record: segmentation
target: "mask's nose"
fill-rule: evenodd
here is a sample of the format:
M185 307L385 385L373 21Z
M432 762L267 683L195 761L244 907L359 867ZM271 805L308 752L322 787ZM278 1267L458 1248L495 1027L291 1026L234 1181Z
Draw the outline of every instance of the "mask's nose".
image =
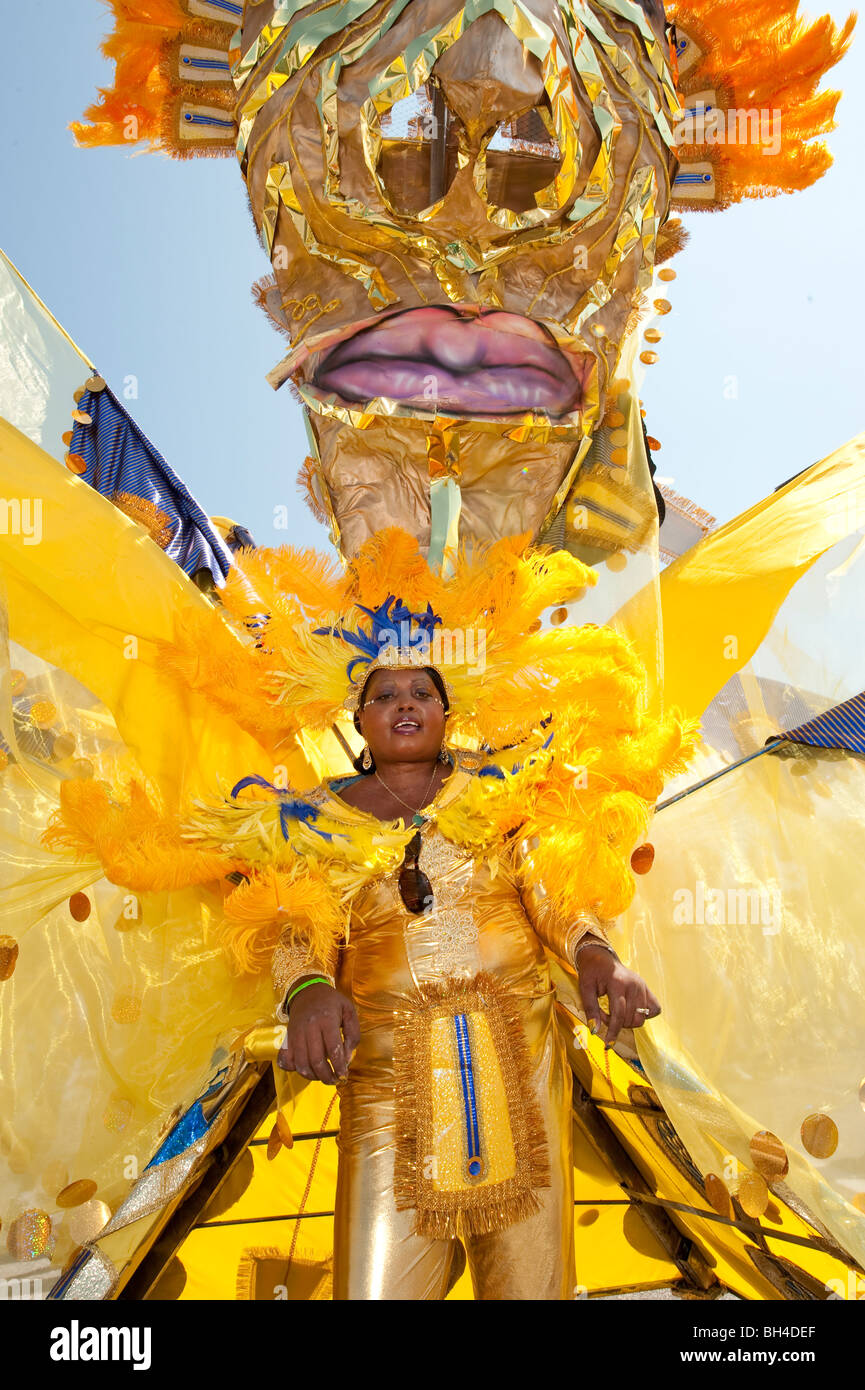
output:
M459 39L436 62L431 74L440 87L450 113L462 122L470 145L476 144L487 131L534 108L545 97L540 63L520 42L497 13L491 10L469 26Z

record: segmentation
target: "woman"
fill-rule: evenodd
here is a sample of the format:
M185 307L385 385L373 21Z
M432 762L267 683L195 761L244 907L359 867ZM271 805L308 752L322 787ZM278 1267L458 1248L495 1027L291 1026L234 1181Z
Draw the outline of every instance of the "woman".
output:
M443 681L432 667L374 669L363 687L354 723L366 741L368 771L330 785L331 800L379 822L422 821L400 872L366 888L353 903L346 949L341 952L333 984L312 971L291 982L282 1067L330 1084L348 1080L341 1092L340 1161L336 1200L334 1294L337 1299L443 1298L459 1231L465 1244L477 1299L560 1299L574 1296L570 1127L570 1075L558 1033L544 943L577 965L589 1025L607 1024L607 1047L623 1027L634 1028L661 1011L645 983L618 961L598 923L563 924L521 876L500 869L494 880L485 866L448 844L436 827L437 807L458 797L472 773L459 769L443 747L449 705ZM419 1222L417 1209L399 1200L414 1195L400 1171L399 1136L405 1121L394 1075L394 1013L417 1004L418 991L430 986L441 1008L450 986L458 1003L480 974L491 978L515 1011L526 1046L515 1048L518 1060L528 1059L526 1110L543 1131L536 1147L548 1152L520 1182L522 1200L503 1214L472 1205L471 1175L427 1195L439 1199L438 1218ZM515 1154L511 1166L533 1161L505 1131L519 1126L483 1113L461 1139L469 1162L476 1139L480 1163L490 1167L486 1147L499 1143ZM435 1082L434 1075L404 1076L415 1104ZM478 1091L481 1054L461 1061ZM441 1105L435 1123L456 1131L459 1117ZM447 1050L434 1059L440 1075L447 1067ZM456 1034L451 1040L455 1070L461 1060ZM423 1069L422 1049L413 1048L412 1064ZM610 1011L602 1016L598 1000L606 994Z
M100 778L68 778L46 842L78 855L82 871L126 888L159 921L165 893L185 892L183 950L191 960L199 911L204 946L215 955L210 922L219 913L224 956L256 1011L269 968L287 1030L280 1065L306 1077L343 1083L335 1238L335 1296L340 1299L443 1298L458 1237L466 1246L479 1299L561 1299L574 1293L569 1079L546 951L579 973L589 1023L607 1022L607 1042L660 1011L653 995L612 953L603 925L623 913L635 891L630 857L644 836L665 777L683 765L691 735L673 712L660 720L647 710L645 672L628 643L611 629L545 623L542 615L580 596L595 576L564 552L522 551L520 537L455 560L447 578L429 567L412 538L389 530L367 544L344 571L311 552L257 551L237 558L219 607L183 616L160 658L199 707L204 701L269 751L271 774L264 757L234 786L172 806L135 781L124 787ZM310 766L331 766L349 713L366 742L358 777L316 784ZM220 1036L248 1026L239 1009L226 1009Z

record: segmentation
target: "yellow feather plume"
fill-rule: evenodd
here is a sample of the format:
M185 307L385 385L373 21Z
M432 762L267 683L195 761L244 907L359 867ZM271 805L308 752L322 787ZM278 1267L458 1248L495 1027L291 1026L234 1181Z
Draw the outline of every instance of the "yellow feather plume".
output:
M219 933L220 942L237 973L259 973L267 970L277 942L284 932L309 949L310 956L324 963L330 963L345 925L345 914L341 911L339 895L314 866L306 865L292 874L266 868L235 889L224 903L224 921Z
M79 858L92 857L100 861L109 881L135 891L172 891L183 887L215 881L242 867L242 861L220 850L200 847L184 841L178 819L161 815L139 783L131 782L128 802L120 803L110 798L107 785L97 780L83 779L66 781L60 787L60 807L43 836L43 844L57 851L71 851Z

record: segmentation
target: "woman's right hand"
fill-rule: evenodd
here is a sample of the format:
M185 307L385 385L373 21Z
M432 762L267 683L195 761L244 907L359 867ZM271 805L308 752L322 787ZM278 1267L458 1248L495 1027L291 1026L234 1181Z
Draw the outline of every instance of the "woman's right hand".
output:
M315 983L300 991L290 1004L286 1043L278 1053L277 1064L285 1070L297 1072L307 1079L317 1079L331 1086L346 1078L352 1055L360 1040L360 1029L357 1013L351 1000L327 983Z

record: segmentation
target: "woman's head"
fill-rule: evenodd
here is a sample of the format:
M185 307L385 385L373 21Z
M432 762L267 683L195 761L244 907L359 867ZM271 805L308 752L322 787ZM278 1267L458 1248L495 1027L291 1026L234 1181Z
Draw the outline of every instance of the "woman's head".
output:
M355 725L368 745L375 764L380 766L398 762L430 761L437 756L443 744L448 703L443 681L437 671L429 667L414 667L401 669L376 669L365 683L354 719Z

